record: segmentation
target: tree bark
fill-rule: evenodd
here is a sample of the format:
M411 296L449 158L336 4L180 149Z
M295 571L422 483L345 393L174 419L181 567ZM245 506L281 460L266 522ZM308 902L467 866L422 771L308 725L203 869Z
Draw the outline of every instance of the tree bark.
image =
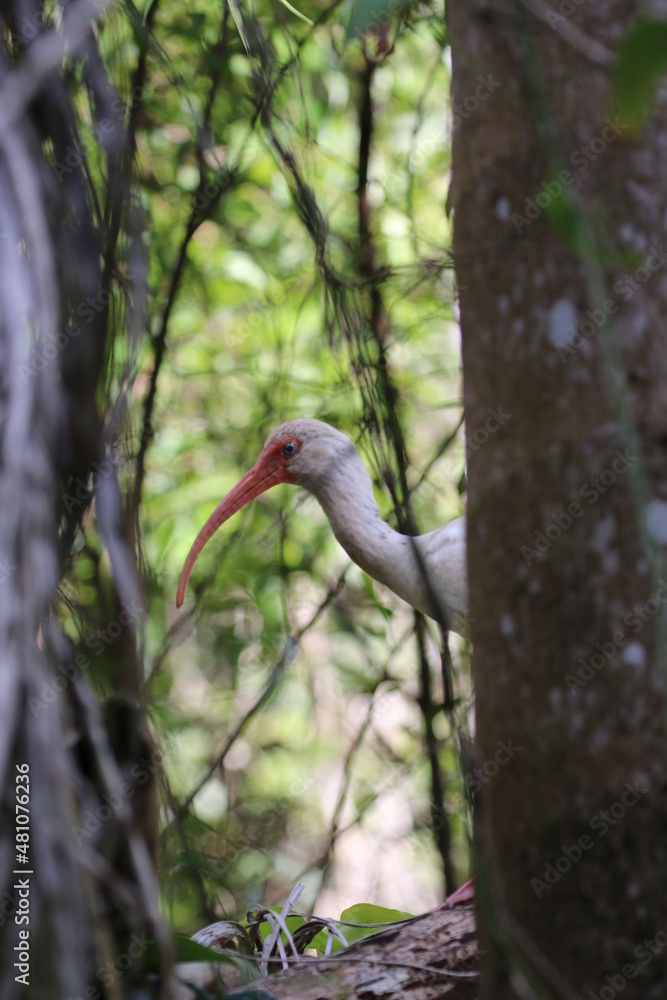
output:
M102 63L92 20L100 11L84 1L57 12L18 0L0 5L0 450L0 776L3 789L0 825L0 997L119 999L142 980L152 944L165 974L170 947L159 911L154 852L157 830L155 777L159 764L137 696L144 679L136 633L144 608L133 554L125 538L114 445L124 401L117 384L130 384L129 368L120 380L108 359L114 343L131 357L119 315L132 322L133 308L122 309L119 264L139 259L141 242L130 211L132 150L123 124L104 117L116 95ZM79 128L77 86L83 77L94 127L103 119L97 169L89 170ZM95 575L87 580L93 595L80 599L75 572L62 593L58 588L86 548ZM63 604L80 612L80 642L76 645L61 624ZM88 680L116 694L101 711ZM103 213L92 178L100 173L106 177ZM137 303L142 301L141 282L131 277L127 282ZM94 624L103 625L110 646L95 638Z
M667 396L664 391L667 356L662 326L667 290L663 245L667 186L663 164L667 125L664 100L638 136L610 111L610 69L613 50L630 26L637 7L622 0L604 0L557 11L529 0L454 0L449 9L453 59L454 130L452 203L455 215L455 256L460 292L467 434L476 444L469 458L469 557L477 711L477 865L483 997L612 997L621 989L625 1000L667 996L667 872L664 861L667 772L661 614L667 595L657 556L667 540ZM667 17L666 3L652 4L651 15ZM485 427L486 444L473 434Z

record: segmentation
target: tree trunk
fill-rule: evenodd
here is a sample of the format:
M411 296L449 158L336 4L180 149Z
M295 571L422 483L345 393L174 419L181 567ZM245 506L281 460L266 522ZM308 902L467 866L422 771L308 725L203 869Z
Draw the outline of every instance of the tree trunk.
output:
M132 144L123 124L104 130L98 169L89 170L77 120L77 79L84 78L95 127L116 95L101 61L92 20L97 8L84 2L67 6L54 26L50 7L3 2L0 54L0 750L0 779L4 789L0 830L0 996L60 1000L65 997L116 998L132 993L156 949L164 972L169 948L159 911L154 852L157 828L155 777L160 763L136 698L144 676L136 637L144 609L133 555L124 528L114 446L124 407L122 389L111 398L108 360L114 340L130 360L119 384L129 385L133 357L118 315L133 320L132 300L142 303L141 282L130 277L127 309L123 309L123 267L142 253L130 210ZM63 603L84 622L77 644L62 626ZM90 558L89 592L76 579L77 561ZM91 177L102 172L108 184L102 210ZM101 710L88 681L115 694Z
M476 444L469 459L469 556L477 710L477 865L483 998L531 996L652 998L667 996L667 872L665 861L667 750L660 624L667 588L659 568L660 546L667 542L667 396L664 391L667 355L662 326L667 290L663 244L667 184L663 167L667 131L664 101L644 132L636 136L610 109L610 54L632 23L635 6L618 0L568 6L567 17L531 0L454 0L449 9L453 52L455 257L460 288L467 434ZM667 17L665 2L652 5L652 13Z

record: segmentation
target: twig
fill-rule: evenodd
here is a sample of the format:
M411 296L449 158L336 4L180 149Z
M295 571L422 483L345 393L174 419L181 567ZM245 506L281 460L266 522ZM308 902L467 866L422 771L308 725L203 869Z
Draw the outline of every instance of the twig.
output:
M162 833L163 840L168 835L173 825L183 817L198 793L208 782L222 764L231 748L253 718L270 699L282 680L286 668L294 656L302 637L315 623L340 591L343 585L346 570L344 570L306 624L294 633L286 643L280 656L273 668L262 693L239 721L227 738L222 748L215 756L203 777L199 780L180 805Z
M438 755L438 745L433 726L433 719L435 712L431 689L431 674L426 652L424 637L425 624L423 616L415 611L415 631L419 656L420 680L420 693L418 701L424 722L425 735L431 782L431 800L430 805L432 825L432 833L442 860L445 879L445 895L449 895L458 885L451 856L451 831L448 817L445 808L445 793Z
M143 413L142 435L137 456L135 478L127 509L137 518L145 474L146 455L154 436L153 417L159 372L165 355L168 326L186 264L189 244L198 226L214 209L221 197L232 186L234 171L224 170L212 198L207 196L204 209L199 206L199 198L204 195L208 180L205 170L200 140L197 146L200 166L199 182L193 196L191 210L180 245L175 265L171 273L169 288L158 331L154 339L154 360L148 391L144 400ZM220 71L213 74L203 117L202 128L208 129L215 97L220 81ZM218 44L218 63L222 64L222 48L227 40L228 7L225 3Z

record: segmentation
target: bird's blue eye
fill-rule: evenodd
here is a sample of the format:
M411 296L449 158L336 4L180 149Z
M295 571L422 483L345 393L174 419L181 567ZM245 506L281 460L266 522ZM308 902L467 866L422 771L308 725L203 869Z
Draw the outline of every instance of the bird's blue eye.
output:
M296 443L293 441L289 441L284 444L283 449L284 454L290 456L296 453Z

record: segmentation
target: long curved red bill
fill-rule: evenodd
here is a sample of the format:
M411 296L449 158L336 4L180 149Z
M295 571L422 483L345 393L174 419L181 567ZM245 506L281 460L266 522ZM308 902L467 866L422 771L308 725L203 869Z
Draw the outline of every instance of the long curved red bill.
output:
M282 464L278 460L278 456L272 448L261 455L257 462L222 501L209 517L197 536L191 548L180 576L176 598L176 606L180 608L183 603L189 578L197 558L208 541L222 524L245 505L277 484L288 481Z

